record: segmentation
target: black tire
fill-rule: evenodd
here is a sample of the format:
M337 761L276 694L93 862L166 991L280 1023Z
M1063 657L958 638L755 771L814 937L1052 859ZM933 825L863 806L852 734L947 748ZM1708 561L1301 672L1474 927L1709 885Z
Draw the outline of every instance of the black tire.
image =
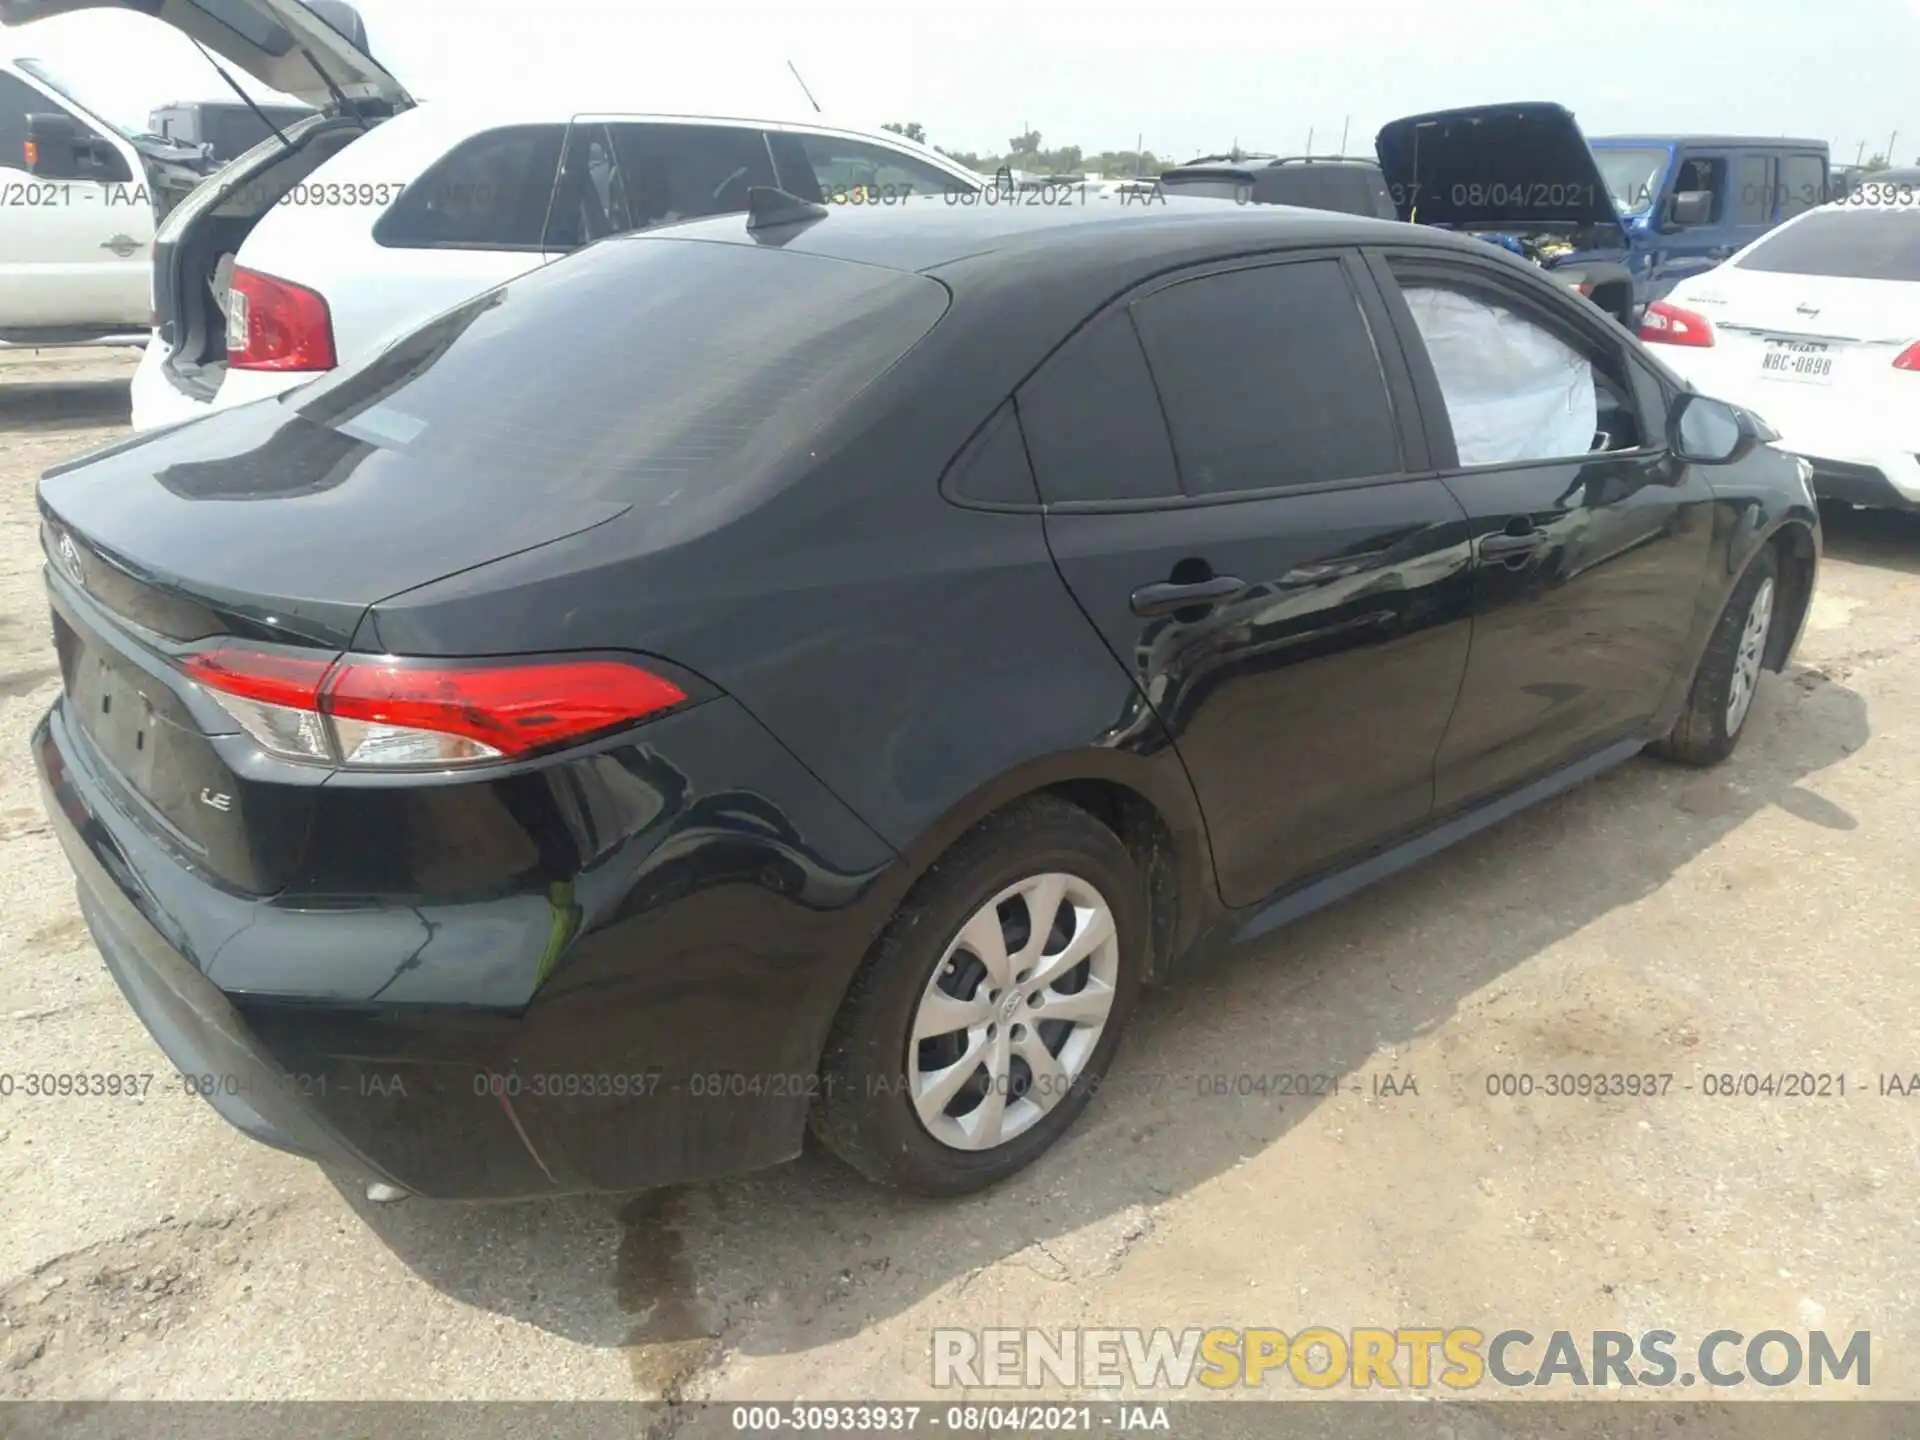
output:
M1703 767L1720 763L1734 751L1752 713L1751 700L1730 729L1729 711L1740 644L1755 598L1763 586L1771 585L1776 605L1762 653L1771 645L1772 625L1779 623L1777 554L1771 545L1755 557L1734 588L1721 613L1694 676L1682 712L1669 734L1649 747L1650 753L1674 762Z
M1146 971L1149 924L1145 885L1119 837L1082 809L1056 797L1036 795L988 818L954 845L913 888L870 953L846 995L826 1045L811 1126L825 1145L861 1174L883 1185L934 1198L961 1195L988 1187L1032 1163L1068 1129L1086 1106L1110 1064ZM1070 1089L1030 1128L994 1148L974 1151L952 1148L927 1131L906 1092L908 1047L918 1007L937 966L962 928L992 897L1028 876L1061 871L1092 885L1111 909L1117 938L1118 968L1105 1027Z

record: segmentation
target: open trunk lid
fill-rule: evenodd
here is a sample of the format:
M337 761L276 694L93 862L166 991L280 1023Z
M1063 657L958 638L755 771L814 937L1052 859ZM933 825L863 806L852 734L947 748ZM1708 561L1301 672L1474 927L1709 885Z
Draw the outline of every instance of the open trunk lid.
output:
M368 108L392 113L415 103L398 81L368 53L364 26L355 10L341 0L0 0L0 23L17 27L52 16L88 10L123 10L161 20L266 85L325 112Z
M1461 229L1524 232L1586 229L1596 226L1620 227L1620 218L1591 149L1570 110L1547 102L1515 102L1414 115L1389 122L1376 137L1376 151L1401 220Z

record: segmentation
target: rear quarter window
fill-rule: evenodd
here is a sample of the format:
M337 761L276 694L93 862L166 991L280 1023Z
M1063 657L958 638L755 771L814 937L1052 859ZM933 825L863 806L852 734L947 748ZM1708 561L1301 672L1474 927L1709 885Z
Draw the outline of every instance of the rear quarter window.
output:
M613 238L450 309L378 354L312 382L289 397L301 416L415 462L460 488L470 504L524 503L527 494L672 506L678 524L781 464L927 333L946 311L947 290L928 278L873 266L754 246L633 236Z
M468 138L416 178L374 226L373 237L382 246L400 248L540 249L566 129L558 124L500 127Z

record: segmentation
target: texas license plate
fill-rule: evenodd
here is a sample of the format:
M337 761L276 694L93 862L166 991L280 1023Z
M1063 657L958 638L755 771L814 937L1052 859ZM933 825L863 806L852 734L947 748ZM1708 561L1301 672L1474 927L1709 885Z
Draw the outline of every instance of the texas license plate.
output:
M1791 340L1768 339L1760 363L1760 378L1785 380L1825 385L1830 384L1835 357L1826 343Z

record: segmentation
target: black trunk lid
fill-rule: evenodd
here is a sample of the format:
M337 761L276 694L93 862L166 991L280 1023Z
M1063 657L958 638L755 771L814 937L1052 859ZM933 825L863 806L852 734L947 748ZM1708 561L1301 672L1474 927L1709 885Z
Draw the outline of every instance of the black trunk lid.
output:
M293 878L326 768L267 762L228 714L179 668L185 652L221 636L336 653L346 649L374 601L589 527L622 512L622 504L560 502L531 488L521 507L473 506L455 474L436 473L365 439L307 420L277 401L265 401L122 442L47 472L39 490L54 632L69 713L91 749L94 765L126 814L200 874L246 896L274 894Z

